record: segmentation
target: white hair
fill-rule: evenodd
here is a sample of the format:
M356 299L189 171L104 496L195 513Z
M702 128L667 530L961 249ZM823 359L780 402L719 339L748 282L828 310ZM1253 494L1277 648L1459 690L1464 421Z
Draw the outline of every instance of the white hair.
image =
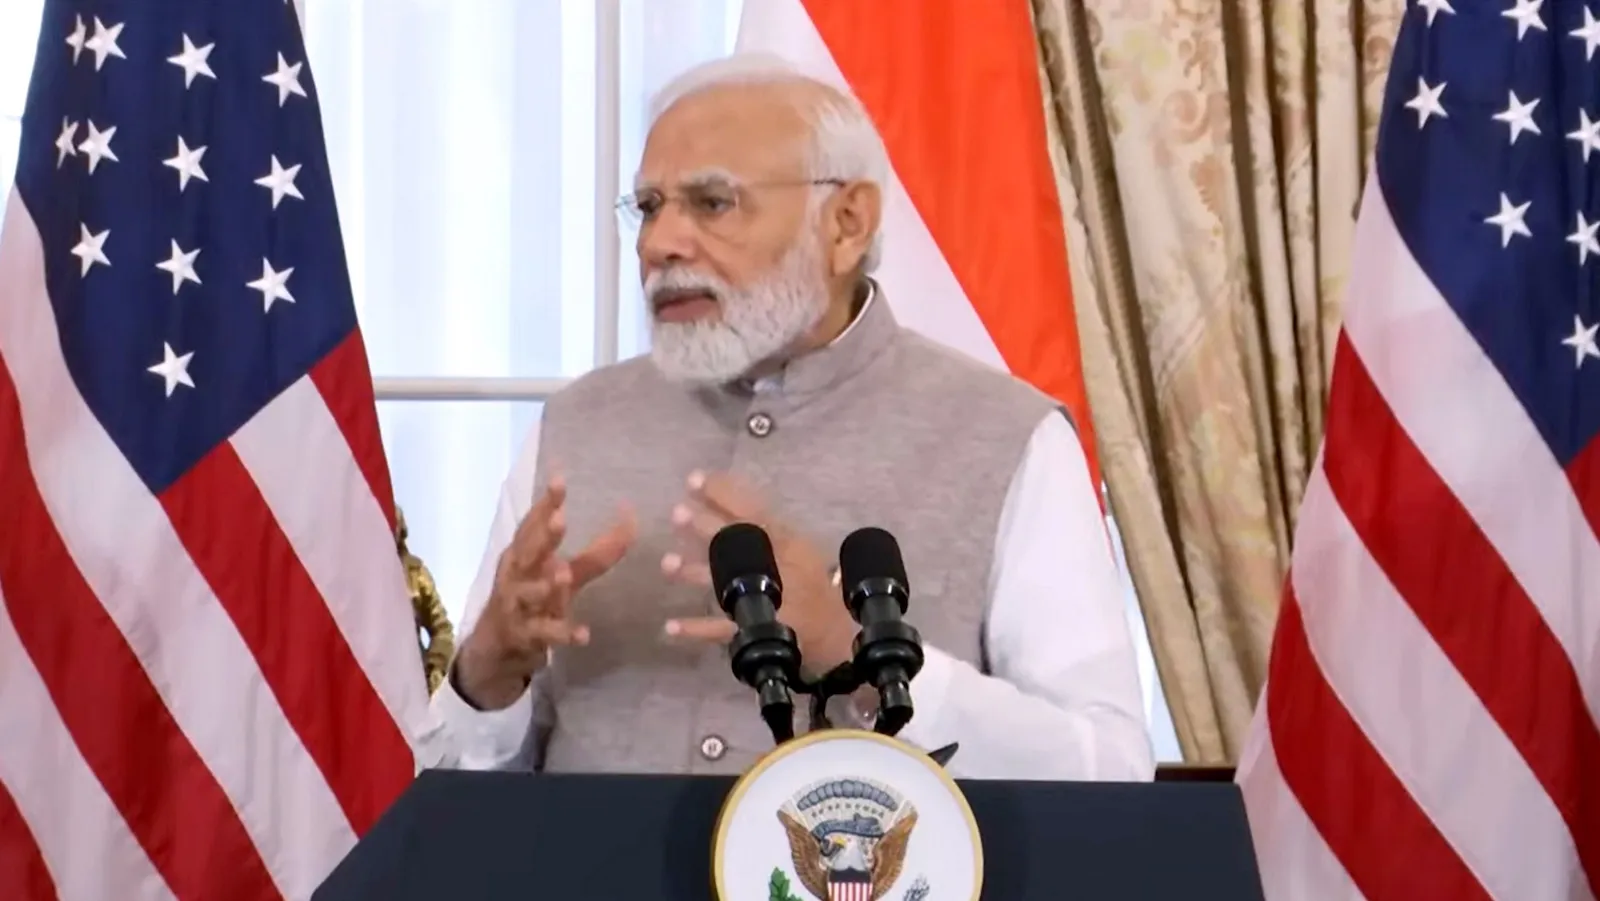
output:
M782 57L760 53L738 53L697 65L674 78L653 97L649 106L649 124L653 127L657 119L679 100L717 87L735 85L821 84L833 89L819 102L803 104L801 110L812 129L812 144L807 155L808 177L816 181L866 181L885 191L889 173L887 150L870 116L847 86L827 83L806 75ZM861 265L864 273L874 272L881 258L882 235L875 231ZM826 196L827 185L812 185L810 198L813 212Z

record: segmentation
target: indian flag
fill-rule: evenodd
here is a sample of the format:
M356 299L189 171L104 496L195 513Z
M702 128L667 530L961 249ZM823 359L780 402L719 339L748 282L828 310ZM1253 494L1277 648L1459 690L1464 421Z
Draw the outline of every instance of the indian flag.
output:
M1027 0L746 0L736 49L781 55L807 74L852 92L873 116L888 149L892 171L885 193L883 261L877 275L899 321L931 338L1022 378L1060 401L1074 418L1096 485L1100 476L1082 373L1061 207L1049 151L1032 16Z

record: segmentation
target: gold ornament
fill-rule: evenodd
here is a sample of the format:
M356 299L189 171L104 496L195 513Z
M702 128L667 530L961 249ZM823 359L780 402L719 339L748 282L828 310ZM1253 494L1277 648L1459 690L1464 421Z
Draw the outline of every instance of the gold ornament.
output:
M435 691L444 680L454 649L453 629L431 574L422 560L410 552L407 546L408 531L402 511L396 508L396 537L397 549L404 566L418 632L419 645L430 694Z

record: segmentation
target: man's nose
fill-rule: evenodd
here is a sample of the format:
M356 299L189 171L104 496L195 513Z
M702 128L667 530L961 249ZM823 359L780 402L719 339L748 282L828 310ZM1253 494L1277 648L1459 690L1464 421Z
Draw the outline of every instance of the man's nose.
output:
M680 204L668 202L662 207L653 218L642 224L639 233L637 249L641 261L650 267L664 267L693 259L700 239L700 228L693 218L682 213Z

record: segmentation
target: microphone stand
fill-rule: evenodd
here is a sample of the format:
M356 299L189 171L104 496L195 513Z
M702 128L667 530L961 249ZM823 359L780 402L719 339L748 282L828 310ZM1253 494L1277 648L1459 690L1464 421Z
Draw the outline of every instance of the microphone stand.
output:
M819 678L796 685L795 692L810 696L809 711L809 727L812 732L833 728L833 724L827 715L826 705L833 697L847 697L869 682L861 677L853 661L847 661ZM908 705L903 716L885 717L883 713L882 696L880 691L880 708L874 726L874 732L894 737L911 718L912 712ZM959 743L954 742L926 753L943 769L959 750Z
M746 684L756 687L761 715L773 736L775 744L781 744L793 738L793 703L790 686L799 682L800 657L793 631L779 621L774 620L754 624L739 630L729 644L731 665L736 677Z
M892 536L880 529L859 529L841 544L841 570L854 569L867 578L855 580L843 599L852 617L863 626L853 641L853 658L813 681L801 679L801 654L795 632L777 618L783 592L770 539L759 526L737 522L721 529L711 540L707 556L717 603L738 627L727 647L734 676L757 691L760 712L777 746L793 739L793 693L809 694L811 730L831 728L825 708L832 697L847 696L870 683L880 698L874 728L877 733L894 737L914 715L909 683L922 667L924 656L919 633L900 618L906 610L908 592L902 559ZM943 766L955 752L955 745L933 751L933 758Z

